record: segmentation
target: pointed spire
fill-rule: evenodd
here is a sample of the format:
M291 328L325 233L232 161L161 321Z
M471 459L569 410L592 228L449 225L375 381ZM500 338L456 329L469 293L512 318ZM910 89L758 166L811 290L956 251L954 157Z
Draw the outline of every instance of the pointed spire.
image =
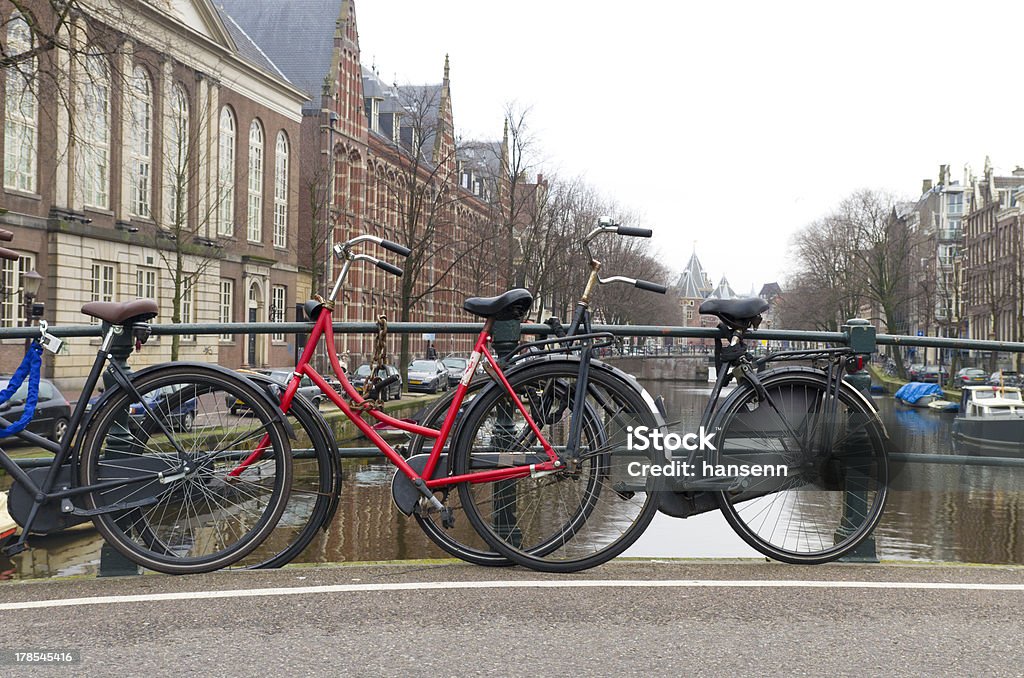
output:
M449 56L446 52L445 58L444 69L444 80L446 84L449 79L450 71L449 60Z

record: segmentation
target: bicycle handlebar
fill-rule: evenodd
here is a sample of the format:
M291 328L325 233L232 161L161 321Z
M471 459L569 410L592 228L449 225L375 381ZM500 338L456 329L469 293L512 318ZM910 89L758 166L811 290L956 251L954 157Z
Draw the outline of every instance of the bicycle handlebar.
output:
M380 245L386 249L402 256L407 257L411 255L411 249L389 240L381 240Z
M383 270L396 276L400 277L405 273L402 269L388 262L380 260L376 260L375 265L379 268Z
M9 242L13 239L14 234L10 231L4 229L0 229L0 241Z
M652 229L624 226L617 226L616 231L618 235L639 237L648 238L652 237L653 233Z
M9 260L14 261L18 260L20 256L18 253L6 248L0 246L0 258Z
M666 294L668 290L667 287L656 283L637 279L634 283L634 287L644 290L654 292L661 294Z

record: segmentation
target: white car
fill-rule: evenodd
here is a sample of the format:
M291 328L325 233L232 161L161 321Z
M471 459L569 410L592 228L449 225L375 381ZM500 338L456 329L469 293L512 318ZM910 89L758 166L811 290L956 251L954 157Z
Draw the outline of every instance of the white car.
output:
M448 370L441 361L430 359L421 359L412 361L408 368L408 377L407 390L411 392L422 392L435 393L448 390L449 386Z

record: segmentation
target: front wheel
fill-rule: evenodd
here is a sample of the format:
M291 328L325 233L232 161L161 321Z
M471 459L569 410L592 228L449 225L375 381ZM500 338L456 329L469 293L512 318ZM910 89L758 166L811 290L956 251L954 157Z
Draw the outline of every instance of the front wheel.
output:
M629 452L626 441L632 426L658 428L659 423L639 391L623 379L593 364L585 384L579 379L579 360L542 361L514 373L509 379L514 398L499 383L490 386L474 400L455 444L454 471L456 475L486 473L513 466L524 468L545 462L548 458L529 420L558 454L563 467L552 472L529 473L523 477L480 482L465 482L458 485L461 504L474 527L495 551L517 563L538 571L571 572L597 566L623 552L639 537L657 511L660 478L631 473L643 466L644 452ZM582 406L576 405L579 386ZM578 424L578 435L572 432L573 423ZM530 420L519 409L521 402Z
M251 383L239 377L199 365L174 365L142 373L131 380L137 394L118 387L95 411L82 445L81 482L88 485L118 480L125 483L85 494L87 508L120 507L117 511L93 516L98 531L122 554L146 568L170 574L204 573L230 565L254 550L272 532L287 504L292 472L290 448L283 424ZM173 418L185 408L192 416L192 431L176 435ZM228 417L227 403L244 402L249 416L240 419ZM263 441L268 445L261 458L245 467L240 463Z
M734 491L715 493L720 509L737 534L752 547L772 559L795 564L817 564L834 560L853 550L870 535L880 519L887 495L888 467L884 433L875 411L848 385L843 383L837 400L829 394L824 373L805 368L782 368L761 377L767 398L758 398L755 389L744 381L722 404L711 424L718 443L716 463L730 476L729 467L741 475L746 467L745 484Z

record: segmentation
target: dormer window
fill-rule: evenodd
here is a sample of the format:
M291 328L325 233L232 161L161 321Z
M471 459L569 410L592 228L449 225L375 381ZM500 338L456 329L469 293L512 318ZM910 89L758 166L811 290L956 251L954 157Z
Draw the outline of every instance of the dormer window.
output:
M401 130L400 113L394 112L392 119L392 141L397 144L401 141Z
M378 133L380 133L380 106L381 100L376 98L370 98L370 118L369 122L371 131Z

